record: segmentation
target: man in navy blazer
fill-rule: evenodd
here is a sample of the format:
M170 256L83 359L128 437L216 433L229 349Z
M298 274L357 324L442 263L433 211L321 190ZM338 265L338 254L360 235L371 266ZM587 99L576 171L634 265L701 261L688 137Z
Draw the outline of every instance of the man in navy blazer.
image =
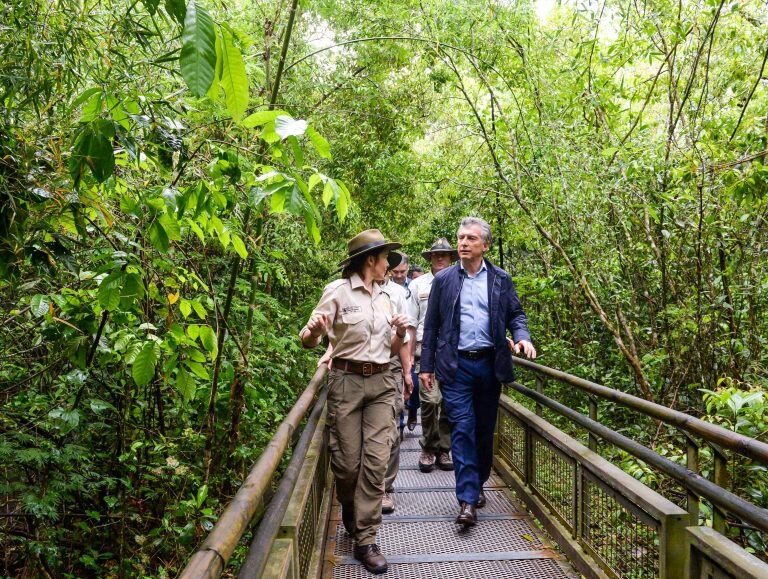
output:
M420 382L426 390L440 386L446 411L452 426L451 447L456 473L456 493L461 508L455 523L468 526L477 522L476 508L482 508L486 501L482 486L490 476L492 464L493 438L502 383L514 381L514 375L507 331L512 334L514 351L535 359L536 352L531 340L526 318L509 274L483 257L492 242L491 229L487 222L479 218L467 217L462 220L457 235L460 262L437 273L433 282L424 325L422 348Z

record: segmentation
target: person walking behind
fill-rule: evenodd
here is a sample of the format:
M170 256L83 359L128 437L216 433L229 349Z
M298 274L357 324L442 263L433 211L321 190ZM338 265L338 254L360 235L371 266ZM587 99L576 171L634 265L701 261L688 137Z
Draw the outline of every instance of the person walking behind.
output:
M392 356L390 360L390 370L397 385L397 391L394 404L396 420L399 422L404 409L404 398L410 395L413 388L413 382L411 374L411 341L412 329L416 324L409 314L406 290L401 286L393 281L389 273L382 287L391 296L394 313L408 315L408 330L399 353ZM401 438L399 428L392 434L394 436L387 467L384 484L385 491L382 501L382 514L388 514L394 512L396 506L394 502L394 482L399 471Z
M423 433L419 441L422 449L418 464L421 472L429 473L436 467L448 471L455 469L450 457L450 433L451 429L447 414L443 407L443 398L438 385L430 389L422 389L420 396L422 431ZM412 343L411 349L414 360L414 366L418 367L421 355L424 326L431 289L436 274L448 267L458 258L458 253L445 238L438 238L429 250L422 252L422 256L431 263L431 272L412 281L410 285L411 295L409 300L410 314L416 321L416 338Z
M492 242L491 228L486 221L473 216L462 219L457 236L460 262L440 272L433 281L423 330L421 364L419 377L424 390L435 388L435 378L439 382L451 426L451 445L456 471L456 493L460 508L456 523L467 527L477 523L476 508L482 508L486 502L482 487L491 474L493 438L502 383L514 381L512 359L506 336L508 331L512 334L514 351L535 359L536 352L531 340L526 317L509 274L483 257Z
M393 407L397 387L389 368L390 356L402 347L408 323L405 315L393 313L392 298L375 280L384 278L387 269L398 265L401 255L390 252L401 245L387 241L377 228L361 232L348 242L348 256L338 264L343 267L342 278L327 285L308 322L299 334L303 347L315 348L327 334L334 354L328 382L328 419L330 434L331 467L336 478L337 495L342 508L342 518L345 529L355 539L354 556L373 574L385 573L389 566L375 541L381 521L381 503L384 492L384 478L396 425Z
M409 287L412 280L408 276L410 259L408 255L402 252L398 252L402 257L401 262L391 270L391 278L393 282L404 288L409 295Z

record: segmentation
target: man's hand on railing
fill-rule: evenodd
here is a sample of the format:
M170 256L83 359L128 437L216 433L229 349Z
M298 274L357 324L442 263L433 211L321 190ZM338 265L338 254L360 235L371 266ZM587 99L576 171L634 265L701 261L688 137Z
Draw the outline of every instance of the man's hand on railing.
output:
M535 359L537 355L535 348L532 343L526 340L522 340L516 343L510 338L507 338L508 343L510 348L514 353L519 354L523 352L525 356L531 359Z
M435 377L434 373L420 373L419 376L420 383L426 391L431 391L434 386Z

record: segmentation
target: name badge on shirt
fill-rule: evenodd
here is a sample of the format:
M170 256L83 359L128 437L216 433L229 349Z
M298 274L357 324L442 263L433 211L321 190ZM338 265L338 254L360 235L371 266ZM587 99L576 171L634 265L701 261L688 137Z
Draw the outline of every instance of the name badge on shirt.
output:
M344 314L357 313L362 312L362 307L358 305L349 305L351 306L346 306L342 307L342 314Z

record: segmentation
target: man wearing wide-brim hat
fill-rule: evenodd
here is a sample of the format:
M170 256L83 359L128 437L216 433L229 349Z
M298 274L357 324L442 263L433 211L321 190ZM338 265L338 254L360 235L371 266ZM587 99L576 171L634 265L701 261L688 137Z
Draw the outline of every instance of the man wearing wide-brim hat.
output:
M327 285L307 324L300 332L301 343L308 348L316 347L325 335L329 337L333 358L328 384L328 420L330 435L331 466L336 478L337 495L342 508L342 523L355 542L354 555L372 573L384 573L387 569L387 562L376 543L376 535L381 522L381 505L384 492L384 479L396 427L393 409L397 387L390 366L390 357L401 349L408 325L408 316L394 311L392 296L376 281L384 279L388 269L397 265L401 258L394 250L401 244L387 241L378 229L362 231L348 242L348 256L339 263L342 268L342 278Z
M453 470L453 463L450 457L450 424L442 406L442 395L438 387L428 390L420 390L418 398L421 409L422 435L419 441L422 449L419 459L419 469L423 472L430 472L436 467L442 470ZM411 317L417 321L416 332L416 339L411 341L415 372L418 372L425 317L432 283L436 274L449 266L458 259L458 252L450 244L446 238L441 237L435 241L429 250L423 251L421 255L431 263L431 272L419 277L411 282L409 304ZM415 421L416 405L409 405L409 429ZM409 402L418 399L413 394ZM417 379L413 383L419 383Z

